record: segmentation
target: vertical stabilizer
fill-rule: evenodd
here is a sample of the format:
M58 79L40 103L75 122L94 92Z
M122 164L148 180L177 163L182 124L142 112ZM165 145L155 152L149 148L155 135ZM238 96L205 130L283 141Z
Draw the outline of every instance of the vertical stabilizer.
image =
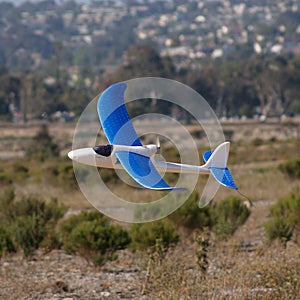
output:
M228 168L227 167L227 162L230 148L230 144L229 142L225 142L221 144L213 151L208 151L203 154L203 158L205 162L204 167L209 169L210 171L213 175L216 180L221 184L227 187L232 188L237 190L238 189L234 182L233 178Z
M204 161L205 159L205 163L204 167L209 168L226 168L227 166L227 162L230 148L230 144L229 142L225 142L221 144L213 151L209 151L204 153L203 156Z

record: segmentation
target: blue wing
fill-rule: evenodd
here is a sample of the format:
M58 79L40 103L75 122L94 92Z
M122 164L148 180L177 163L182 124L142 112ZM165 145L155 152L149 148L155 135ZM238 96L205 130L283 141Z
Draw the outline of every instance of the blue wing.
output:
M225 186L229 188L238 189L234 182L233 178L228 168L218 168L210 167L209 169L210 171L218 182ZM206 163L207 161L213 152L213 151L210 150L204 153L203 154L203 159Z
M122 165L129 175L137 182L141 185L147 188L155 190L182 190L182 188L170 187L164 180L158 172L149 157L130 152L120 152L116 154Z
M100 121L104 132L110 144L133 146L142 146L141 142L133 126L124 103L124 95L127 85L121 82L113 85L103 92L98 101L97 109ZM118 152L116 155L122 165L127 172L133 179L146 188L157 190L166 190L181 189L179 188L170 187L164 180L158 172L149 157L130 152Z
M142 146L142 145L133 126L124 103L124 94L127 87L125 83L121 82L111 86L102 93L98 101L97 109L100 121L105 134L110 144L114 144L132 146Z

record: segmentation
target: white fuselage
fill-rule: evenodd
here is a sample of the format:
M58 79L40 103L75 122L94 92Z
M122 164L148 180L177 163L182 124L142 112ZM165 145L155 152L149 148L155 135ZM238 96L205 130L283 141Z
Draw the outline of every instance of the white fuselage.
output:
M68 153L69 158L77 162L88 165L104 168L119 169L123 169L122 165L118 161L116 153L121 152L130 152L145 156L150 158L156 168L160 172L185 173L191 173L195 174L204 173L209 173L209 169L206 165L200 166L160 161L154 159L154 155L157 151L157 145L137 146L113 145L113 149L111 155L107 157L100 155L95 152L93 148L84 148L73 150Z

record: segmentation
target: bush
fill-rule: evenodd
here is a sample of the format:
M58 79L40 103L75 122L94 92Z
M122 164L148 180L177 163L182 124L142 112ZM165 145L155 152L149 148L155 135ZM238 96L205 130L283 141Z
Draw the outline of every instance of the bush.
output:
M193 229L207 227L211 228L213 226L212 209L210 206L206 206L200 209L198 205L198 201L199 196L197 192L193 192L186 202L182 206L169 216L169 217L174 223L189 229Z
M27 157L31 158L35 158L40 160L43 161L49 157L58 157L59 155L60 150L58 145L57 144L53 142L53 138L50 136L49 131L47 125L43 124L40 128L36 135L34 136L32 141L26 150L26 153Z
M194 192L186 202L175 212L169 216L169 217L174 223L191 230L197 229L198 230L202 230L205 228L212 229L218 239L225 239L234 234L237 228L245 222L250 215L250 211L242 202L240 198L231 196L223 200L212 206L208 205L202 208L199 208L198 203L198 193Z
M213 230L216 235L219 239L225 239L229 236L234 234L234 233L240 225L244 224L248 218L250 214L250 210L243 204L240 198L234 196L230 196L217 203L214 207L214 225Z
M300 158L296 158L298 159L292 159L287 161L283 163L278 166L279 170L286 174L291 178L296 179L300 178Z
M0 187L4 186L8 186L14 183L15 182L19 182L23 181L27 178L29 177L29 171L27 167L26 167L22 164L18 162L17 162L13 164L5 164L5 168L0 168Z
M79 187L78 186L73 169L72 163L68 161L69 162L56 162L55 165L49 166L44 172L45 175L49 183L56 186L56 185L60 185L66 187L64 188L76 189Z
M116 250L122 249L129 244L130 240L128 232L118 225L109 225L109 219L101 214L97 211L91 212L86 212L84 211L77 215L72 216L61 224L59 230L63 245L63 248L69 253L75 253L83 256L86 260L91 261L96 265L101 265L106 260L111 260L116 258L115 253Z
M5 188L1 196L0 197L0 223L6 224L5 223L10 221L13 216L11 214L13 213L11 208L15 199L15 191L13 186L8 186L10 187Z
M279 216L280 217L273 218L268 222L265 223L264 226L266 237L267 235L268 242L271 242L275 240L279 240L285 247L286 244L291 238L293 234L293 228L294 226L288 221L284 218Z
M134 250L147 250L154 251L156 245L159 240L162 245L166 250L168 248L172 245L178 243L178 235L175 229L170 220L166 219L161 220L142 224L133 224L130 229L130 236L132 240L132 244L131 245Z
M0 187L5 186L12 184L13 181L12 176L10 173L2 171L0 171Z
M270 207L270 211L271 219L264 224L265 232L268 241L271 242L275 240L278 240L285 246L287 242L291 239L296 228L300 229L300 194L299 190L296 190L288 196L280 200L276 203ZM296 240L297 236L299 229L296 233Z
M0 258L3 254L7 253L16 252L16 247L15 242L13 238L12 229L11 227L3 226L5 225L0 225Z
M104 183L109 184L117 184L120 180L118 176L114 170L107 169L103 169L99 168L99 173Z
M260 146L265 142L260 138L255 138L252 142L253 145L256 146Z
M13 166L14 180L19 181L23 181L27 178L29 177L29 169L25 166L22 164L18 162L14 163Z
M54 229L59 219L63 217L66 209L63 205L58 205L57 199L53 198L49 203L43 201L36 196L25 196L13 206L14 212L14 218L16 218L17 229L16 232L19 243L24 252L25 256L27 256L31 254L33 250L38 249L42 243L44 247L51 248L49 249L58 247L57 239L55 236L55 231Z
M66 208L62 205L58 205L57 199L53 199L48 203L42 200L37 196L30 195L21 197L20 201L16 201L15 196L14 189L10 187L4 191L0 199L0 214L1 218L0 223L0 228L4 228L6 229L1 231L1 246L4 252L12 252L19 248L23 250L25 256L29 256L36 249L42 246L52 249L54 247L58 247L57 240L55 232L55 228L58 221L64 215Z

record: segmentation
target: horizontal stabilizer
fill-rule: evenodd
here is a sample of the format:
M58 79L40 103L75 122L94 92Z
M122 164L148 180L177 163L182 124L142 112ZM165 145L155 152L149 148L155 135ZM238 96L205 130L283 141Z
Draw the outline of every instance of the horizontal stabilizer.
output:
M227 167L225 168L220 169L218 168L209 168L209 169L217 181L224 186L229 188L238 189L234 182L233 178L228 168Z
M205 162L207 162L213 152L214 151L210 150L208 151L203 153L202 157L203 156L204 163Z

